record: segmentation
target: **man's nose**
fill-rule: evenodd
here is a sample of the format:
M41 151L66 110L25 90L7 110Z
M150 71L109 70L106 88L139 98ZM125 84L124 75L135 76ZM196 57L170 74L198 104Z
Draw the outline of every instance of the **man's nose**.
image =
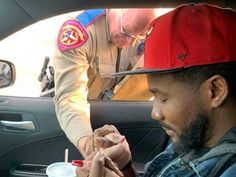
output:
M154 100L153 105L152 111L151 115L154 120L158 120L159 121L164 119L164 116L162 114L162 110L161 112L160 106L157 105L157 102L156 104Z
M154 120L159 120L157 121L163 120L163 117L160 110L152 110L152 111L151 115Z

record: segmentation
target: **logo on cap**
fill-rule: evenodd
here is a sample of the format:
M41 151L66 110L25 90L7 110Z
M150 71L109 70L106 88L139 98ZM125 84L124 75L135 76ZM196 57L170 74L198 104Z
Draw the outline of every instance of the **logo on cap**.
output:
M177 58L182 61L184 61L186 57L186 53L181 53L183 52L177 54Z

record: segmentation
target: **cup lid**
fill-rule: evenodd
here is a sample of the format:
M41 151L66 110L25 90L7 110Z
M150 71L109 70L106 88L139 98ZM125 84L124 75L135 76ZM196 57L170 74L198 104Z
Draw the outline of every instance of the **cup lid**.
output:
M47 167L46 172L46 174L50 177L76 177L76 167L71 165L71 163L67 163L66 169L65 167L65 163L63 162L57 162L52 164L51 164Z

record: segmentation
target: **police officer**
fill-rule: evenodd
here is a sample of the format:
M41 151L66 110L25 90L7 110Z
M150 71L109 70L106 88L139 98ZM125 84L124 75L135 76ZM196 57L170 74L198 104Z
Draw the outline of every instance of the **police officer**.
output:
M109 92L118 83L117 79L111 77L111 74L115 72L125 70L130 66L131 63L123 60L129 60L121 54L121 49L135 44L136 40L143 38L145 35L146 29L155 16L154 9L101 9L97 10L87 10L82 12L75 18L67 20L62 26L58 34L53 61L55 76L55 107L57 116L61 127L64 131L71 142L79 149L84 157L91 153L91 147L87 137L92 134L92 130L90 122L90 106L87 99L93 99L109 97Z

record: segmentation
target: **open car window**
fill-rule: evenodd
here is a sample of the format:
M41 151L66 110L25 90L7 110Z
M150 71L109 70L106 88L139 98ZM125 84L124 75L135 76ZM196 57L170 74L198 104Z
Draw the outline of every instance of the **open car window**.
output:
M15 64L16 68L16 78L15 83L11 87L5 88L0 90L0 95L12 96L29 97L54 97L54 86L52 74L53 72L53 68L51 68L51 60L53 52L53 48L55 41L57 35L60 27L64 21L70 17L74 17L80 12L70 12L72 13L65 14L47 19L34 24L23 29L13 34L0 42L0 58L8 60ZM130 82L122 81L122 87L117 87L115 90L115 95L112 100L123 100L127 97L121 96L125 92L128 90L122 90L123 84L125 87L129 86ZM129 100L147 100L152 99L149 95L144 97L140 96L133 95ZM45 70L47 77L46 85L42 74L42 68L46 60L49 64ZM172 9L162 9L158 8L156 11L156 16L159 16L171 10ZM141 83L137 89L141 89L146 90L147 86L143 87ZM142 78L146 76L136 76L138 80L147 80ZM144 90L145 94L147 94Z

